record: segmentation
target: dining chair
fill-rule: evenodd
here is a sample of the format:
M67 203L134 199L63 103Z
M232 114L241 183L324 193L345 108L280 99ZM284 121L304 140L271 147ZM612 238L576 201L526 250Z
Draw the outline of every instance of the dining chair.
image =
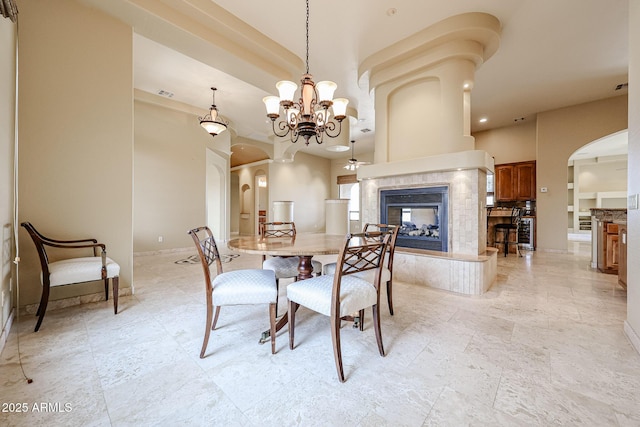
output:
M113 291L114 315L118 312L119 273L121 267L110 258L106 256L106 245L93 238L68 240L53 239L45 236L38 232L30 222L24 222L20 225L25 228L34 242L40 260L42 292L40 302L36 314L38 318L34 332L38 331L43 321L48 303L51 288L61 286L104 280L105 300L109 300L109 280L111 280ZM54 262L50 261L45 247L57 248L63 250L66 258ZM73 250L84 249L85 254L91 248L93 256L81 256L69 257L70 253L79 254L81 253Z
M364 233L376 231L384 233L390 233L391 235L388 245L382 272L381 283L386 283L387 295L387 301L390 314L394 315L392 295L393 277L393 262L397 237L399 228L395 225L383 224L366 223L363 228ZM323 275L333 275L336 268L336 263L328 263L323 266ZM372 271L366 271L358 274L371 282ZM354 327L359 325L361 330L363 329L363 323L356 321Z
M346 236L344 244L340 251L336 272L333 276L320 276L296 282L287 286L289 335L289 348L294 350L295 315L297 309L301 305L330 318L332 343L338 377L341 382L345 381L342 359L340 337L340 327L343 316L358 312L362 316L366 308L372 307L375 333L380 356L385 356L381 332L379 307L381 274L385 251L391 236L388 232L382 236L378 233L361 233ZM372 283L356 274L372 270L374 272Z
M188 234L193 238L201 264L203 268L205 284L207 309L205 335L199 358L204 358L211 331L215 329L222 306L269 304L269 312L271 353L275 354L277 286L274 272L270 270L258 269L246 269L223 272L221 258L213 235L210 229L205 226L190 230ZM216 267L215 275L212 274L211 267L215 261ZM215 306L215 317L212 311Z
M298 277L299 257L295 256L276 256L267 258L266 255L262 255L262 268L275 271L276 282L279 290L279 279L286 279L291 278L296 282ZM295 222L266 222L260 224L260 234L263 239L278 238L288 238L295 239L296 235ZM322 270L322 263L316 260L312 260L312 264L313 270L316 276L321 274Z

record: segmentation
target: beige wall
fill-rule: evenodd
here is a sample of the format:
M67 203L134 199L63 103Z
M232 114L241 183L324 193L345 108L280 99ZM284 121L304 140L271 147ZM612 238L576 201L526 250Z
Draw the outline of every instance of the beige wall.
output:
M581 146L610 134L627 128L627 96L619 96L597 101L545 112L538 114L537 125L537 197L536 201L537 217L537 243L540 250L567 251L567 165L569 156ZM540 187L546 187L548 192L540 193Z
M188 230L206 224L206 173L207 161L206 144L211 137L198 125L196 117L187 113L136 100L134 109L135 119L134 168L134 233L133 250L137 253L168 249L189 247L193 244L191 238L186 234ZM161 235L164 242L158 242Z
M640 47L640 1L629 1L629 28L629 111L628 116L629 120L628 163L628 193L640 196ZM627 277L628 281L627 298L627 320L625 327L636 349L640 351L640 289L640 263L636 261L640 260L640 210L628 210L628 251L627 255L628 263Z
M325 200L331 197L330 181L331 175L331 161L299 151L295 154L294 163L280 163L274 162L269 165L269 217L271 217L274 201L290 200L294 202L294 220L298 232L322 232L325 228Z
M64 239L91 236L106 244L109 256L121 265L121 287L129 287L132 280L132 193L133 135L132 56L132 29L121 22L71 0L31 0L18 2L20 24L19 31L19 118L19 181L19 221L30 221L44 234ZM20 266L21 304L37 303L41 292L39 264L34 246L26 232L20 231L21 262ZM52 290L51 299L105 291L100 282Z
M531 120L512 126L500 128L474 133L475 143L475 149L485 151L494 157L495 164L499 164L535 160L536 158L536 119Z
M13 220L13 174L15 114L15 71L16 67L15 54L15 37L16 25L9 20L0 17L0 79L0 231L2 239L0 246L0 352L3 347L2 343L9 332L5 330L13 305L13 288L10 292L10 279L12 275L12 260L14 256L11 240L11 235Z

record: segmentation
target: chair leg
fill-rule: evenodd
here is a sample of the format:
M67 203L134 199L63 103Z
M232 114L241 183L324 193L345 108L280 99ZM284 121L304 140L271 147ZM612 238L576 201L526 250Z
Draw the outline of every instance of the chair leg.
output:
M276 303L271 303L269 307L270 317L270 327L271 349L271 353L274 354L276 353L275 345L276 333L276 325L277 307Z
M364 318L365 310L363 309L361 310L359 310L359 330L362 331L364 330Z
M387 298L390 315L394 315L393 305L392 298L392 279L387 282Z
M276 307L276 316L278 311L279 293L279 280L280 279L276 278L276 290L277 288L276 297L276 303L275 301Z
M38 319L35 327L34 332L38 332L46 312L46 309L48 302L50 286L47 284L43 286L41 300L37 311Z
M211 302L211 297L207 298L207 310L206 321L205 334L202 347L201 349L200 358L204 358L204 355L207 347L211 329L213 313L213 308ZM216 311L216 320L217 318L217 309Z
M114 306L114 314L118 314L118 307L119 287L119 278L120 277L116 276L111 279L112 281L113 290Z
M289 335L289 347L292 351L294 348L294 339L295 319L295 315L297 308L300 305L290 300L289 299L288 308L288 313Z
M340 334L340 330L341 318L337 316L331 316L331 334L334 352L334 356L338 377L341 382L345 382L341 352Z
M385 356L381 332L379 307L377 303L376 305L372 306L373 312L373 317L375 333L378 347L380 355L384 357Z
M214 330L216 326L219 316L221 307L220 306L216 306L216 309L215 314L211 328L211 330Z
M107 278L104 279L105 295L105 301L108 301L109 297L109 286L108 288L109 283L109 279Z
M507 230L503 232L504 248L504 255L506 258L508 254L509 238L509 231Z

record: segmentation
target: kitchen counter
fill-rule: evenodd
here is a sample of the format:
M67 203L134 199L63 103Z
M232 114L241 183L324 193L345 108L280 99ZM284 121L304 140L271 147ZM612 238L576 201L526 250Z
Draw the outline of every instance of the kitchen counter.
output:
M617 235L617 227L609 227L609 225L619 224L622 222L626 223L627 215L627 208L590 208L592 223L591 229L592 237L592 246L591 267L599 269L600 271L612 274L617 274L618 270L617 253L618 255L617 238L607 244L607 235ZM606 259L607 247L610 255L609 260ZM613 253L611 245L615 245L615 250Z

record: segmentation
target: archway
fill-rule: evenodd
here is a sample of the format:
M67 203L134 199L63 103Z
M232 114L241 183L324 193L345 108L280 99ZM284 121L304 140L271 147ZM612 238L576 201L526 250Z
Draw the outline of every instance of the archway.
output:
M567 200L567 209L568 241L591 241L592 232L591 215L591 208L625 208L627 195L627 152L628 130L622 130L586 144L573 152L568 161L567 178L568 195Z

